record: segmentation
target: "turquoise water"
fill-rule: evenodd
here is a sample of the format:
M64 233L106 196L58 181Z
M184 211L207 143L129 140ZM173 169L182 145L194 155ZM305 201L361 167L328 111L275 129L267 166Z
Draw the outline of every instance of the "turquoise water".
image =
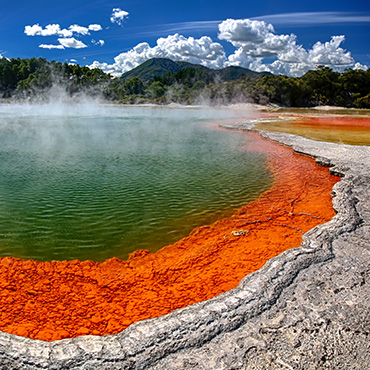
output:
M210 223L228 215L234 210L256 198L272 184L272 178L265 164L264 154L247 152L243 147L250 138L243 133L221 130L208 124L236 117L236 113L224 110L137 108L89 106L62 107L54 106L0 106L0 256L10 256L40 260L89 259L101 261L111 257L126 258L129 253L137 249L144 248L154 251L187 235L194 227Z

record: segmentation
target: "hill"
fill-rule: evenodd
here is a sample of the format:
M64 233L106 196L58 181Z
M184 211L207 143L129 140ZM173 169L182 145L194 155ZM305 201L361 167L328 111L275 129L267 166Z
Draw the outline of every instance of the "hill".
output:
M200 65L181 61L179 62L164 58L152 58L135 68L125 73L121 77L122 80L126 80L137 77L143 82L147 82L156 77L162 76L170 72L174 73L188 69L196 69L204 71L208 73L221 82L233 80L245 76L253 77L259 75L270 75L270 73L266 72L261 73L252 71L245 68L234 66L227 67L223 69L216 70Z
M219 70L210 69L206 67L185 62L176 62L163 58L151 59L119 78L115 78L100 69L47 60L43 58L22 59L18 58L7 59L0 57L0 100L13 101L25 101L47 102L55 97L55 91L66 97L77 97L86 96L125 103L148 103L167 104L173 102L181 104L199 104L199 101L206 101L212 104L225 104L239 102L252 102L260 104L272 103L288 107L308 107L324 105L353 108L370 108L370 69L362 70L347 69L341 73L324 66L319 66L314 70L310 70L300 77L290 77L283 75L270 75L266 73L257 73L244 68L232 66Z

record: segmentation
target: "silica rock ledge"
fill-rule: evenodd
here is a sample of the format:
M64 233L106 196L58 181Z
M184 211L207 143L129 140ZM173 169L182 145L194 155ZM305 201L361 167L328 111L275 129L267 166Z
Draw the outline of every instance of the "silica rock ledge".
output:
M318 226L304 234L301 247L289 250L270 260L259 270L245 277L238 287L207 301L183 308L161 317L135 323L119 334L100 337L88 336L51 342L46 342L0 333L0 369L279 369L370 369L370 147L364 147L318 142L288 134L260 132L262 136L293 148L296 152L314 157L322 165L329 166L332 173L342 176L342 180L333 187L333 205L337 214L330 222ZM248 129L248 125L239 124L229 128Z

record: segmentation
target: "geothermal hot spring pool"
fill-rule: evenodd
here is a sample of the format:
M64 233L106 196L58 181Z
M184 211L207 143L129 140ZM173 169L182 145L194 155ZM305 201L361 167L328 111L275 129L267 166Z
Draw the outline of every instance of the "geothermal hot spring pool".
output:
M244 204L255 199L272 185L272 177L266 166L265 154L244 150L249 137L242 133L217 129L217 123L240 117L245 117L245 113L216 109L185 109L90 106L25 106L1 105L0 113L0 255L39 260L69 260L73 259L102 261L110 257L127 258L129 253L142 248L155 251L184 237L194 228L227 216Z

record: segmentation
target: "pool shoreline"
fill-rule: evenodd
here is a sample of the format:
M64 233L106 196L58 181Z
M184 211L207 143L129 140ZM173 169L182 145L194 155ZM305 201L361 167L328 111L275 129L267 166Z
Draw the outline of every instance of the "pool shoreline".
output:
M54 368L75 368L98 365L102 368L175 369L177 364L190 364L192 360L200 369L211 362L218 364L217 369L227 369L234 361L244 365L251 364L273 368L276 359L292 367L299 360L300 366L318 364L333 345L345 354L341 357L343 368L354 360L354 354L363 361L367 357L365 337L369 322L358 323L353 317L363 317L369 309L369 303L365 300L369 291L369 281L366 277L369 255L370 206L367 200L369 193L369 164L365 163L370 156L370 148L317 142L292 135L267 132L258 132L264 137L292 148L295 152L315 158L319 164L330 167L331 173L342 176L342 180L333 187L335 195L333 202L337 214L332 220L305 233L301 247L289 250L268 261L261 269L245 277L237 287L212 299L175 311L168 315L134 324L120 334L102 337L82 337L49 343L18 337L4 333L0 333L0 364L13 364L13 368L32 369L37 367ZM341 340L333 334L340 329L351 335L351 343L345 335ZM319 345L324 339L327 346L309 350L315 344ZM295 340L281 347L289 334ZM311 289L322 286L312 297ZM298 328L296 336L290 331ZM251 129L239 126L235 129ZM331 364L335 359L327 359Z
M269 259L288 249L300 246L303 232L331 219L334 215L331 205L330 191L337 178L329 175L328 170L316 165L313 160L297 156L288 149L264 139L254 132L244 136L246 150L252 153L264 153L274 180L272 186L260 195L258 199L239 208L229 217L221 219L209 225L196 228L184 238L153 253L146 250L137 250L131 254L128 260L111 259L101 262L72 260L44 262L7 258L0 260L0 283L4 289L1 295L0 330L6 332L31 338L52 341L89 334L98 335L115 334L127 328L132 323L166 314L176 309L209 299L237 286L243 277L259 268ZM50 302L58 301L57 310Z

